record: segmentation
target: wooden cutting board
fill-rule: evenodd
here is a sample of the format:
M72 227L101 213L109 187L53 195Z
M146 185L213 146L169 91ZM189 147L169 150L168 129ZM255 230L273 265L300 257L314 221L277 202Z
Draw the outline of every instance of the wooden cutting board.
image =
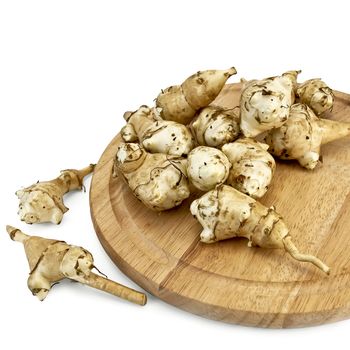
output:
M200 225L190 214L189 207L193 197L185 201L179 208L160 213L152 212L137 200L122 179L111 177L112 163L121 137L117 135L110 143L101 157L93 175L90 195L91 215L97 235L108 254L123 272L147 291L167 302L187 311L212 319L252 326L278 328L314 325L349 318L350 311L350 136L323 147L323 163L313 171L307 171L293 162L278 162L276 173L268 194L260 201L267 206L275 205L289 226L295 243L302 252L316 255L331 267L331 275L327 276L312 265L295 261L284 251L248 247L245 239L233 239L209 245L199 242ZM336 99L331 118L350 122L350 94L336 93ZM238 105L240 84L227 85L214 103L231 108Z

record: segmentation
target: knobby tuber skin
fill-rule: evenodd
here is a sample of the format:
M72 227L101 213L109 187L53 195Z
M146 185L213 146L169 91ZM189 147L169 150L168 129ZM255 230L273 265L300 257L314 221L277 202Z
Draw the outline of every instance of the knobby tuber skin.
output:
M332 89L327 86L321 79L310 79L305 82L299 86L296 90L296 96L299 102L308 105L314 112L318 117L328 111L332 110L334 102L334 95Z
M23 243L30 268L30 272L27 284L33 295L39 298L41 301L45 299L52 286L63 279L68 278L109 293L140 305L146 305L146 295L103 277L92 272L92 269L95 268L94 263L93 256L84 248L68 244L63 241L48 239L36 236L29 236L18 229L8 225L6 228L12 240Z
M202 191L207 191L212 189L216 186L225 182L228 176L231 165L225 154L219 150L215 148L204 146L198 146L189 153L188 158L188 164L187 171L190 182L198 189Z
M277 129L271 130L265 137L265 142L270 146L269 151L274 155L282 159L289 160L296 160L305 168L311 170L315 168L319 161L320 157L321 145L325 144L343 137L350 135L350 123L341 122L325 119L321 119L317 117L310 107L304 104L295 104L291 107L289 119L284 125Z
M209 105L217 96L220 92L225 84L228 78L235 74L237 70L233 67L226 70L214 70L200 71L186 79L181 85L171 86L161 92L156 99L156 106L161 108L161 115L163 119L175 121L184 124L188 124L193 118L198 110Z
M277 213L273 207L268 208L246 195L227 185L221 185L216 188L208 192L198 199L192 202L190 209L192 213L203 227L200 237L202 242L206 243L210 243L235 237L244 237L248 239L248 247L255 246L266 248L277 248L286 250L294 259L305 262L310 262L326 273L330 273L329 267L316 257L299 253L292 241L289 231L281 216Z
M127 122L126 126L123 127L121 132L124 142L134 142L138 140L143 147L149 152L154 153L161 153L180 156L188 154L194 147L194 139L190 131L185 125L172 121L161 120L157 115L155 109L152 109L146 106L141 106L136 112L127 112L124 114L124 118Z
M255 80L246 82L241 95L240 104L240 115L241 119L240 126L245 137L254 137L268 130L279 127L287 121L290 107L294 102L295 97L294 92L296 85L297 76L301 71L290 71L279 76L263 79L265 80Z
M127 183L135 196L145 204L149 208L156 211L163 211L180 205L183 200L189 197L190 191L187 176L187 159L180 157L156 153L152 154L147 152L136 143L121 143L118 148L114 162L114 176L121 174L124 179Z
M225 154L232 165L226 183L243 193L244 193L254 198L261 198L266 192L272 180L276 165L274 159L267 150L269 147L268 145L249 138L241 138L232 143L225 144L222 148L223 153Z
M216 106L209 106L200 110L197 115L191 126L191 128L198 144L200 145L220 148L227 143L232 142L238 138L240 134L240 125L239 127L240 120L238 115L235 111L235 109L226 109Z
M63 195L72 190L81 190L83 187L83 181L84 177L93 172L95 165L91 163L89 166L80 170L71 169L63 170L60 176L50 181L38 182L26 188L16 191L16 194L20 201L18 214L19 214L21 220L28 224L48 222L58 224L62 221L63 215L68 209L63 202Z

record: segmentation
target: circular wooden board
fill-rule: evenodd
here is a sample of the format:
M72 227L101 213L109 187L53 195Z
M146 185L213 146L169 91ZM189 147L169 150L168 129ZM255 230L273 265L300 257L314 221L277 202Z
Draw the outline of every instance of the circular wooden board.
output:
M293 162L278 162L277 169L271 188L261 202L268 206L275 205L289 226L295 243L302 252L316 255L327 263L332 269L329 277L310 264L295 261L284 251L248 247L245 239L233 239L212 244L204 244L199 241L200 225L190 214L189 207L193 197L185 201L179 208L160 213L152 212L137 200L122 179L111 177L112 163L121 137L116 136L105 150L94 172L90 194L91 215L97 235L106 251L120 269L144 289L165 301L182 309L208 318L245 325L276 328L314 325L343 319L350 316L350 136L323 147L323 163L313 171L307 171ZM336 92L336 99L331 118L350 122L350 95ZM240 84L233 84L226 87L214 103L227 107L238 106Z

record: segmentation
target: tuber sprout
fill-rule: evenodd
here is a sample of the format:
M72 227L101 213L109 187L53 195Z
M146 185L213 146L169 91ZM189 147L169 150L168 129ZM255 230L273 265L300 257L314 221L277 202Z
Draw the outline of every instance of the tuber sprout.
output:
M188 166L187 171L190 182L199 190L206 191L213 189L216 185L224 183L228 176L231 165L225 154L219 150L215 148L204 146L199 146L192 150L188 156Z
M312 110L306 104L296 104L291 107L289 120L284 125L277 129L271 130L264 139L266 143L270 145L269 151L274 155L282 159L289 160L296 159L301 165L307 169L314 169L319 162L321 145L325 144L343 137L350 135L350 123L341 122L325 119L318 118Z
M186 79L181 85L171 86L161 92L156 99L156 106L161 108L161 115L164 120L172 120L184 124L188 124L195 115L198 110L209 105L218 95L229 77L236 74L236 69L233 67L226 70L214 70L200 71Z
M134 195L148 207L154 210L159 211L170 209L177 206L190 195L189 185L187 179L187 174L186 170L187 164L187 160L180 157L167 155L159 153L148 153L136 143L121 143L118 148L114 162L114 175L121 174L124 179L128 184Z
M180 156L188 154L194 146L194 140L190 131L185 125L172 121L161 120L157 115L154 109L152 109L146 106L141 106L136 112L126 112L124 115L124 119L126 119L127 123L122 129L121 133L125 142L134 142L138 140L146 150L152 153L161 153Z
M225 154L232 165L226 183L232 186L238 190L254 198L260 198L265 194L272 179L276 167L274 158L267 151L269 145L247 138L239 139L232 143L225 144L222 148L223 153Z
M296 97L298 98L298 102L306 104L314 111L317 116L332 110L334 102L334 95L332 90L320 79L310 79L299 86L296 90Z
M83 178L94 170L94 164L90 164L89 166L80 170L69 169L61 171L61 175L51 181L39 182L28 187L16 191L16 194L20 201L18 214L19 214L21 220L28 224L48 222L51 222L55 224L60 224L64 213L68 211L68 209L63 202L63 195L70 191L83 188Z
M330 270L329 267L316 257L300 253L293 243L288 229L281 216L277 213L273 207L268 208L246 195L227 185L221 185L208 192L198 199L192 202L190 209L192 213L203 227L203 230L200 235L201 241L205 243L210 243L235 237L244 237L249 240L248 247L255 246L266 248L278 248L286 250L294 259L305 262L310 262L329 275Z
M241 118L240 127L245 137L254 137L265 131L281 126L288 120L290 106L294 103L294 90L296 86L296 79L300 71L290 71L279 76L263 79L265 80L255 80L246 82L241 95L240 104Z
M95 267L93 257L90 252L81 247L70 245L62 241L27 235L18 229L7 225L6 229L12 240L23 243L30 269L27 285L34 296L38 297L40 301L44 300L54 284L66 278L85 284L89 286L109 293L140 305L146 305L146 295L103 277L92 272Z
M237 139L240 133L239 120L239 116L235 113L234 109L225 109L215 106L209 106L200 110L192 125L193 133L199 145L214 147L219 148L226 143L232 142Z

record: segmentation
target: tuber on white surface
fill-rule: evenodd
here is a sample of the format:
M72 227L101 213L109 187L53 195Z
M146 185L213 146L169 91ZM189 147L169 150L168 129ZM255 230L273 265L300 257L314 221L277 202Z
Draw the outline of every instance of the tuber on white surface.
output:
M296 79L300 71L289 71L279 76L273 77L262 80L254 80L245 82L240 101L240 116L241 120L240 125L242 132L245 137L254 137L268 130L279 127L288 120L290 106L294 103L295 96L293 91L296 87Z
M193 118L198 110L209 105L217 96L220 92L225 84L228 78L235 74L237 70L233 67L226 70L213 70L199 71L185 80L181 85L171 86L161 92L156 99L156 106L161 108L161 117L166 120L172 120L184 124L188 124Z
M167 155L159 153L148 153L136 143L121 143L118 148L114 162L114 176L121 174L124 179L128 184L134 195L140 200L149 208L153 210L160 211L170 209L177 206L190 195L189 185L187 179L187 159L175 156Z
M225 144L222 148L223 153L225 154L232 165L226 183L240 191L254 198L261 198L266 192L270 184L276 167L274 159L267 150L269 146L268 145L249 138L241 138L232 143Z
M202 191L207 191L213 189L216 185L224 183L228 176L231 165L225 154L219 150L215 148L204 146L198 146L189 153L188 158L188 164L187 171L190 182L198 189Z
M191 128L198 144L200 145L220 148L224 144L231 142L237 139L240 133L239 118L238 114L235 111L235 109L226 109L216 106L209 106L200 110L191 126Z
M61 171L61 175L51 181L39 182L28 187L16 191L16 194L20 201L18 214L19 214L21 220L28 224L50 222L57 224L61 222L64 213L68 211L68 209L63 202L63 195L72 190L81 190L83 187L83 181L84 177L92 172L94 168L95 164L90 164L89 166L80 170L69 169Z
M304 167L311 170L315 168L320 159L321 145L325 144L343 137L350 135L350 123L348 123L318 118L312 110L306 104L295 104L291 107L289 119L284 125L277 129L271 130L264 139L267 144L270 145L269 151L274 155L282 159L289 160L295 159Z
M300 103L306 104L314 111L317 116L319 116L324 113L332 110L334 102L334 95L332 89L327 86L321 79L311 79L304 82L304 83L297 87L296 92L296 97Z
M147 300L146 295L96 274L91 271L95 268L94 263L93 256L84 248L68 244L63 241L48 239L36 236L29 236L18 229L7 225L6 229L12 240L23 243L30 268L30 272L27 284L30 290L34 296L38 297L40 301L44 300L54 284L66 278L85 284L89 286L109 293L140 305L145 305Z
M305 262L310 262L329 275L330 270L329 267L316 257L300 253L293 243L288 229L281 216L277 213L273 207L268 208L246 195L227 185L221 185L208 192L198 199L192 202L190 209L192 213L203 227L203 230L200 235L201 241L205 243L210 243L235 237L244 237L248 239L248 247L255 246L266 248L277 248L286 250L294 259Z
M141 106L136 112L127 112L124 114L124 118L127 122L126 126L123 127L121 131L122 136L125 142L134 142L138 140L147 151L153 153L161 153L180 156L188 154L194 146L194 139L190 131L185 125L172 121L163 120L158 117L155 109L152 109L146 106Z

